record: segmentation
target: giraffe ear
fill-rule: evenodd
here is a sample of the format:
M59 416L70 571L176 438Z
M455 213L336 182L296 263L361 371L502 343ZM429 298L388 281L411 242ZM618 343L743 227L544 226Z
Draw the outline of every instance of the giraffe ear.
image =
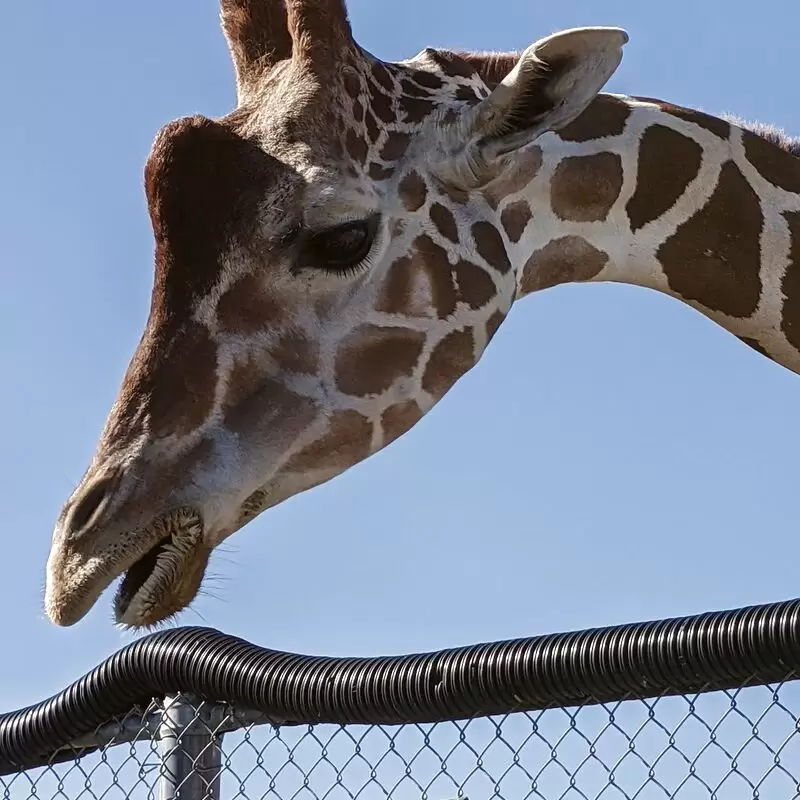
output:
M565 126L579 115L593 100L620 64L623 46L628 40L628 34L620 28L598 27L567 30L537 41L523 52L513 67L495 87L490 96L472 109L471 140L478 147L483 160L489 161L527 144L542 134Z

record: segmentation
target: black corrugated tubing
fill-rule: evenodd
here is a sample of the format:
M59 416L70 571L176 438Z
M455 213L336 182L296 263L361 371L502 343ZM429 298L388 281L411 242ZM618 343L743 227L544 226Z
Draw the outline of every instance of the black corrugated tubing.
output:
M393 724L442 721L525 710L680 694L784 681L800 673L800 599L785 602L696 616L470 646L424 654L369 658L314 657L269 650L209 628L185 627L148 635L126 646L63 691L33 706L0 715L0 775L42 764L62 747L136 708L144 708L154 699L181 692L262 712L272 719L292 723Z

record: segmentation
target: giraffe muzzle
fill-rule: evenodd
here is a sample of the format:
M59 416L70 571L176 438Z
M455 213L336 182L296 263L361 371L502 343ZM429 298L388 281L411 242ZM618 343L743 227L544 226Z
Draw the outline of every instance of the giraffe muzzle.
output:
M125 627L138 628L153 626L185 608L194 598L199 590L212 549L203 541L204 526L200 514L187 506L167 512L146 526L122 537L123 547L109 546L109 541L87 530L77 537L61 537L55 542L49 559L45 604L48 619L60 626L71 626L84 617L111 583L121 577L114 600L115 621Z
M203 525L198 513L188 509L181 509L158 520L154 526L162 536L124 572L114 598L115 621L125 626L138 628L151 626L182 610L194 597L199 589L210 552L202 543Z

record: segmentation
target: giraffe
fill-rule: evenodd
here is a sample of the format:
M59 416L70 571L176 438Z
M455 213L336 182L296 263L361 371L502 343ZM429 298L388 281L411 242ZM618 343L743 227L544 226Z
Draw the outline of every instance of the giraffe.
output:
M408 432L479 360L516 299L563 283L601 281L629 283L666 293L696 309L764 355L800 373L800 145L775 128L710 115L660 100L600 92L620 63L629 36L619 28L580 28L553 33L520 52L482 53L427 48L405 62L385 63L355 43L343 0L221 0L221 19L236 74L236 110L216 120L197 115L170 122L158 133L145 166L144 184L155 241L155 269L149 317L86 472L57 519L46 570L45 611L52 623L68 627L84 617L104 590L121 576L113 603L117 624L135 629L154 626L185 608L198 593L212 549L266 509L335 477Z

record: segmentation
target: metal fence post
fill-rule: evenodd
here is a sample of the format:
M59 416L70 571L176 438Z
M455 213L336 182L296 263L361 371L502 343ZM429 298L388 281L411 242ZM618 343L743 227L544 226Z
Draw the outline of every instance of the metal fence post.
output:
M161 770L159 782L159 800L220 800L220 783L222 760L222 733L214 733L198 711L201 702L193 703L191 698L179 695L166 697L158 731Z

